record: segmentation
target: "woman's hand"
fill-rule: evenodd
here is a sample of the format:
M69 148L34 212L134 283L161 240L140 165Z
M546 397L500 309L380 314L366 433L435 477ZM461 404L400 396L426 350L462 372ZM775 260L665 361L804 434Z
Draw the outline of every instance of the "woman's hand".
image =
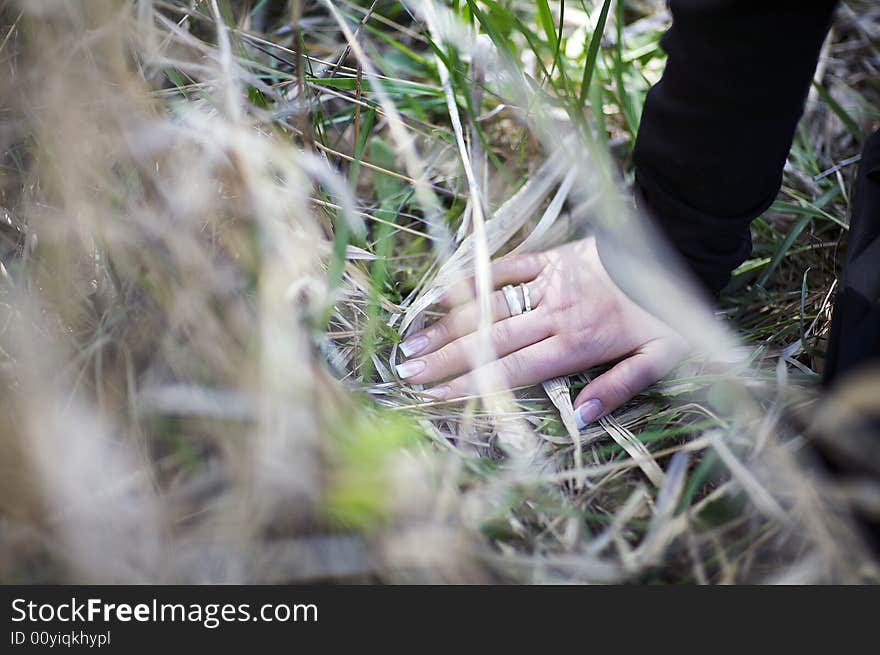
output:
M576 420L581 428L604 416L671 371L688 351L684 338L630 300L611 280L600 261L594 238L586 238L540 254L512 255L492 263L492 279L495 286L527 284L533 310L512 317L502 291L493 292L491 302L494 323L491 328L491 340L498 359L489 364L512 387L536 384L560 375L573 374L623 357L620 362L586 386L574 401ZM467 373L477 342L477 310L475 302L452 308L448 315L424 330L407 338L400 346L405 356L412 358L397 367L398 374L409 382L423 384L453 378L427 391L436 398L453 399L474 393L475 372ZM515 287L522 302L522 289Z

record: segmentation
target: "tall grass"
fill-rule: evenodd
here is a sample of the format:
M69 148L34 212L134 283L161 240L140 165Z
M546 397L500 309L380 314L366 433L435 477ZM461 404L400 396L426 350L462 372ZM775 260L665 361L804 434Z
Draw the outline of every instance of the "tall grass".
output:
M806 458L806 437L862 447L853 411L876 405L877 380L860 380L820 403L815 390L851 184L851 166L831 168L857 152L856 136L875 118L848 79L878 15L842 16L829 45L847 54L830 60L791 155L780 200L755 226L756 255L737 271L721 312L697 302L665 247L624 200L643 95L663 68L658 40L669 19L655 2L416 2L169 0L25 0L3 3L0 36L2 263L0 485L0 579L9 582L259 582L336 581L719 582L876 580L877 570L852 529L847 508L876 502L877 485L825 480ZM503 391L499 380L481 379L480 394L464 403L441 403L396 379L392 367L401 335L435 318L438 296L463 276L476 275L478 302L488 302L490 258L514 250L539 250L591 231L602 231L615 248L609 268L624 290L686 335L702 354L598 426L572 434L565 401L595 370L538 388ZM474 362L494 357L485 345Z

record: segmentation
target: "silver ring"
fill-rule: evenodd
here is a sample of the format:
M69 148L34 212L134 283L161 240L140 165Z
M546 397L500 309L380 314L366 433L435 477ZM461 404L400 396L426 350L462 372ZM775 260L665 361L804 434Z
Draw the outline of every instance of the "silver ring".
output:
M524 312L528 312L532 310L532 306L529 288L524 282L519 285L522 292L524 308Z
M502 289L511 316L519 315L523 313L523 308L520 302L519 297L512 285L505 285Z

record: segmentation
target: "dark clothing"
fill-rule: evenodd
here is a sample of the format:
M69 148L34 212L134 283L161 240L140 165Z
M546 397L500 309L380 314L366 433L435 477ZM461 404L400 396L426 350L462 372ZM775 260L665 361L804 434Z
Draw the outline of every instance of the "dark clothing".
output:
M706 289L716 297L732 273L751 253L750 222L769 207L780 189L782 173L837 0L669 0L674 23L661 42L669 58L662 79L648 94L634 151L638 198ZM880 359L880 137L875 136L867 142L854 199L845 268L838 289L827 370L829 378L858 364Z
M853 197L846 257L836 297L825 371L826 380L834 380L840 372L851 370L859 366L880 364L880 131L866 141Z

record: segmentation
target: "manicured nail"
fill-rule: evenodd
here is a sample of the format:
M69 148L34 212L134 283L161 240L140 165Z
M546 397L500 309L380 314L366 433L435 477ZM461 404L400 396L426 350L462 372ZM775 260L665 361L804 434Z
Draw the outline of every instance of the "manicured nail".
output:
M424 360L411 360L396 366L396 370L400 378L405 379L416 375L422 372L425 368L426 364Z
M400 345L400 349L406 357L410 357L419 353L428 345L428 338L425 336L417 336L404 340Z
M578 429L583 429L592 423L603 414L603 407L601 401L594 399L590 399L575 410L575 418Z
M435 387L425 390L424 393L429 396L433 399L438 400L443 400L447 398L450 392L450 387L447 385L443 385L441 386Z

